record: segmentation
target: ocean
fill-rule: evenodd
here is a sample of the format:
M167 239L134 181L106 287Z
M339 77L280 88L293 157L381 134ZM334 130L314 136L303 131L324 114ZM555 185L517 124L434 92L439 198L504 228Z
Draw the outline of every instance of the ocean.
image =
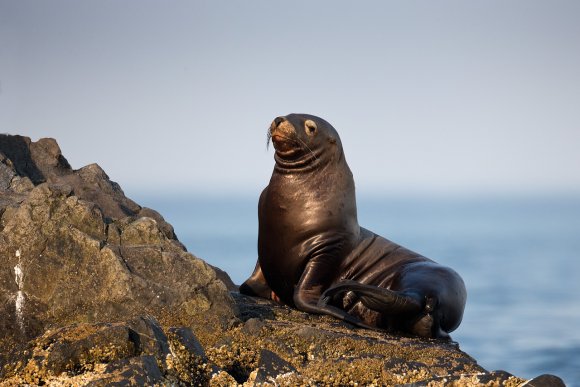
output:
M476 359L487 370L504 370L524 378L530 378L546 373L558 375L570 386L580 386L580 198L568 196L444 197L416 197L359 195L357 199L359 224L397 243L455 269L464 279L469 293L463 323L451 336L462 349ZM182 195L147 195L135 198L139 204L156 209L174 226L177 236L190 252L227 272L236 284L240 284L252 273L257 257L257 197Z

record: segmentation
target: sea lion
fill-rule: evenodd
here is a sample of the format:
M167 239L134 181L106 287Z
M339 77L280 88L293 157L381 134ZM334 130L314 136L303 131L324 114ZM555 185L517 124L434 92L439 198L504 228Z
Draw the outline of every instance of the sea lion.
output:
M275 150L275 165L269 185L262 191L258 206L259 224L258 247L258 261L252 276L239 287L241 293L273 299L306 312L330 315L362 327L406 332L425 337L447 337L461 322L466 300L466 291L463 279L454 271L358 226L354 180L346 160L338 133L328 122L315 116L303 114L291 114L273 121L268 132L268 142L272 140Z

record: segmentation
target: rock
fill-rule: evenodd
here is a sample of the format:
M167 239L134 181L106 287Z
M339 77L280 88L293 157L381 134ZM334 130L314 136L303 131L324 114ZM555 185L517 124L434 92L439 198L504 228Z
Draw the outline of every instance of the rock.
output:
M60 175L65 174L70 170L70 166L67 161L62 155L59 147L54 139L46 138L33 143L28 137L0 134L0 153L3 153L6 158L10 159L17 175L28 177L36 185Z
M244 333L250 335L258 335L260 332L262 328L265 325L263 321L257 318L249 318L245 323L241 330Z
M521 385L522 380L504 371L493 371L491 372L469 374L451 375L435 377L403 385L406 387L433 387L454 385L461 386L510 386L512 385L517 386Z
M310 315L270 301L240 295L227 274L190 254L178 240L173 227L155 210L142 207L125 196L121 188L96 163L73 171L54 139L44 139L34 142L25 137L0 135L0 316L0 386L27 385L211 385L367 385L468 386L481 384L518 386L526 381L502 371L486 371L452 341L422 339L357 328L327 316ZM553 375L542 375L527 382L531 386L564 385Z
M93 386L118 385L138 385L171 384L208 385L211 368L197 339L188 328L169 328L167 336L161 327L153 318L145 316L126 323L75 324L46 333L31 342L26 350L14 355L17 360L5 370L7 374L6 384L80 384Z
M528 387L565 387L563 380L555 375L543 374L532 379L521 385L523 386Z
M260 353L258 364L258 369L254 381L259 384L268 383L276 383L277 379L285 378L288 374L296 372L296 369L289 363L281 358L273 352L268 350L262 349Z
M116 361L107 365L104 372L105 376L87 383L87 386L109 386L113 385L118 386L136 386L157 385L162 384L165 380L155 358L149 355Z
M208 383L211 378L212 373L219 373L218 369L209 365L207 357L201 344L190 329L182 327L178 328L173 327L169 329L168 334L171 351L173 358L172 368L176 378L190 385L203 385Z
M226 326L236 316L236 308L227 288L211 266L189 253L177 239L173 229L158 212L140 206L126 197L118 184L112 181L96 163L77 170L72 169L53 139L42 139L34 143L27 137L0 135L0 315L0 367L6 360L7 349L14 348L40 335L47 329L88 322L122 322L146 314L166 325L198 327L202 335L204 330L211 336L216 327Z
M472 386L477 385L518 386L526 381L503 371L486 371L473 358L461 351L457 343L450 341L397 336L389 333L356 328L327 316L306 315L299 311L266 300L234 294L241 315L246 322L224 332L224 338L214 346L205 348L208 360L228 375L233 376L238 384L249 385L349 385Z
M16 175L13 165L10 159L6 158L4 155L0 154L0 190L6 190L10 188L12 181Z
M229 291L233 291L237 292L238 290L238 286L234 284L230 277L226 272L219 268L211 265L209 266L215 271L216 275L217 278L224 283Z
M21 370L17 367L14 371L22 376L27 383L38 384L46 380L53 379L64 373L75 374L93 370L95 364L109 362L134 356L139 352L135 343L132 339L132 332L128 325L101 323L92 325L86 324L77 324L48 332L35 341L31 349L24 352L24 358L20 359L19 364L25 365Z
M167 238L154 219L146 217L125 218L108 225L99 206L75 197L69 186L43 183L34 188L16 210L4 213L0 249L2 276L0 280L0 290L4 296L4 313L14 321L6 332L29 338L41 333L45 326L64 325L80 321L115 321L146 312L170 324L175 316L185 319L212 311L211 315L228 319L234 315L233 305L225 285L217 279L214 271L204 262L183 250L179 243ZM20 292L23 296L19 311L11 300ZM19 283L11 275L17 266L23 274Z
M406 360L398 357L394 357L383 363L382 376L384 380L392 380L397 383L402 382L410 377L412 377L418 380L426 380L434 377L428 365L422 362Z
M190 329L182 327L178 328L169 328L169 333L171 340L171 344L172 352L176 353L179 351L187 351L188 353L197 357L203 362L207 361L207 359L203 348L201 344Z
M236 386L238 384L237 383L236 379L231 376L231 375L224 371L219 371L219 372L213 375L212 376L209 382L209 386L214 387L232 386Z
M140 316L130 321L127 325L130 327L130 340L134 343L136 353L146 355L151 355L159 359L160 362L164 364L166 358L171 354L167 336L157 321L153 318L149 316Z
M255 383L272 382L281 384L346 385L353 382L362 385L388 385L409 383L438 376L483 373L487 372L452 342L394 336L387 333L354 328L327 316L305 316L302 312L269 302L235 294L241 315L252 315L245 324L232 328L223 334L230 338L213 347L206 348L208 359L241 383L251 380ZM409 364L419 370L429 370L425 372L409 373ZM278 365L279 371L268 371L268 364ZM252 313L248 314L246 308L252 309ZM256 315L262 310L260 320ZM401 360L393 362L396 357ZM256 307L257 302L262 309Z

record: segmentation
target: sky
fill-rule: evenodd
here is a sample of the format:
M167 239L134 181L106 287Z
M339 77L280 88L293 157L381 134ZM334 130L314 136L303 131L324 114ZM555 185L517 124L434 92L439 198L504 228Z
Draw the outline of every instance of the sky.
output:
M580 1L289 1L162 1L138 0L61 1L0 0L0 133L55 138L74 169L96 162L128 192L185 192L257 195L269 180L273 166L273 149L266 149L266 131L274 117L294 112L314 114L327 120L338 130L359 192L431 194L538 192L580 192Z

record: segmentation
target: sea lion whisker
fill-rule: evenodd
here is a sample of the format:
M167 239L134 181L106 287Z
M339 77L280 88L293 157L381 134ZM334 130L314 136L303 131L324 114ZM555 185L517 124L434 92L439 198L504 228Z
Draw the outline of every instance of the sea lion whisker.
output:
M272 137L271 131L269 129L267 132L267 141L266 148L268 151L269 147L270 141Z
M318 161L318 157L317 159L316 155L311 149L305 142L298 138L297 139L299 142L300 143L305 146L307 150L311 153L315 160Z

